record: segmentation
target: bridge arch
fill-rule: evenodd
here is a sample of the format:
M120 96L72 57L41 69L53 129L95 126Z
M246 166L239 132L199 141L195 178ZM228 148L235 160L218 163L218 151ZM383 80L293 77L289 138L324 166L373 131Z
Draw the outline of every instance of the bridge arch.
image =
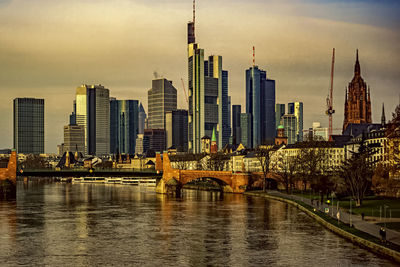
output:
M187 179L185 183L182 184L182 187L193 182L203 179L207 179L217 183L220 189L221 190L219 191L232 193L233 191L233 190L230 183L229 183L224 179L219 178L215 177L208 176L205 176L201 177L192 177L191 179Z

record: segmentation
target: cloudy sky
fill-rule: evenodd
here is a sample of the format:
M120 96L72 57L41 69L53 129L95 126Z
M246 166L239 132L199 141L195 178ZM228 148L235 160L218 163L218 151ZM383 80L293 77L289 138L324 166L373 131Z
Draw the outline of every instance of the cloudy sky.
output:
M17 97L45 98L46 152L56 152L56 145L63 142L63 125L67 124L76 87L83 83L104 85L110 89L111 95L120 99L137 99L143 102L147 111L147 91L150 87L154 72L173 81L178 90L178 107L187 108L180 79L187 81L186 23L192 18L192 0L0 0L0 135L0 148L12 148L12 100ZM196 4L196 39L207 55L222 55L224 68L229 71L229 93L232 97L232 104L241 104L244 110L245 71L252 63L252 46L256 46L256 64L267 71L268 78L276 80L277 103L304 101L304 127L309 128L313 121L319 121L326 126L328 120L324 113L329 86L332 47L336 48L334 91L334 127L341 128L343 121L344 97L345 87L352 78L355 58L355 50L359 49L362 75L371 88L373 115L374 122L380 122L382 104L384 101L387 119L399 102L400 86L400 1L346 0L198 0Z

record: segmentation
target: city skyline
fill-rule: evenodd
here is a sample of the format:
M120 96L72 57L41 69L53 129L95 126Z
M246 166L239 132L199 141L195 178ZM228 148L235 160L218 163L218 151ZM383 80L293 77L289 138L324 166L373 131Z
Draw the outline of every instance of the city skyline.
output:
M87 0L82 3L75 1L53 3L49 1L0 1L0 32L4 37L0 42L0 53L4 62L0 70L1 122L5 126L0 131L0 148L12 147L12 99L19 97L45 98L46 102L45 119L45 152L55 152L63 137L63 126L67 124L76 87L83 83L92 84L103 84L110 89L110 96L120 99L139 99L148 111L146 96L155 72L170 79L178 86L178 108L188 108L179 81L182 77L187 87L186 24L191 18L191 1L172 1L167 4L160 1L119 1L111 5L103 1L96 5ZM359 59L362 66L361 74L371 87L372 111L372 121L380 123L382 101L386 105L387 119L391 119L391 113L398 102L398 84L400 80L398 42L400 38L398 31L399 19L394 17L400 8L393 0L378 4L368 1L338 1L329 4L324 1L283 1L249 2L241 6L242 1L233 1L232 5L223 7L223 2L202 1L197 3L196 40L209 54L221 54L224 59L224 69L229 70L229 93L232 97L232 103L244 106L245 84L244 70L251 66L253 44L256 48L256 64L267 69L270 76L277 80L276 103L283 103L299 101L304 103L304 129L309 128L313 121L319 121L326 127L328 119L325 113L325 98L328 93L330 73L330 54L333 46L337 51L334 86L334 128L340 128L343 122L345 88L352 76L356 49L359 48ZM90 11L103 16L86 16Z

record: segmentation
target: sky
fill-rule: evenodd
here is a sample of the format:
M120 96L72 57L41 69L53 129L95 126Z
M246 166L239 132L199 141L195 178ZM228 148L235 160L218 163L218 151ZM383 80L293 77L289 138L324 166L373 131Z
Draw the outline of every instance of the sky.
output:
M63 143L63 126L68 124L76 89L80 84L101 84L110 90L110 95L119 99L136 99L142 102L147 112L147 93L155 73L172 81L178 91L178 108L187 108L181 78L187 83L187 22L192 19L192 0L0 0L0 126L0 148L11 148L13 144L13 99L19 97L45 98L45 151L49 153L56 152L57 145ZM353 76L356 49L358 49L362 76L371 89L372 111L373 122L380 122L382 103L385 104L386 118L389 119L400 99L400 1L339 0L197 0L196 5L196 40L207 55L221 55L223 59L223 68L229 71L229 93L232 97L232 104L242 104L242 113L245 109L245 70L252 65L252 46L256 48L256 65L267 71L268 78L276 80L276 103L304 102L304 129L310 128L313 121L319 121L323 126L327 126L326 99L329 89L332 48L336 48L334 87L334 128L341 128L343 124L344 99L345 89Z

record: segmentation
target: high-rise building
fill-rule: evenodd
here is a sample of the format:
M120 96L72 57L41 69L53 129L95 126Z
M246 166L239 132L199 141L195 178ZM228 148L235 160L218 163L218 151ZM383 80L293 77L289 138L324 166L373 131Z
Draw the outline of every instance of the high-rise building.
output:
M143 134L144 133L145 125L146 120L147 116L143 106L141 102L140 104L139 109L139 126L138 130L139 134Z
M320 122L313 122L312 127L312 134L311 136L317 140L321 140L328 141L329 139L329 137L328 128L324 127L321 127Z
M284 136L288 138L287 142L288 144L292 144L296 143L297 139L297 133L296 135L297 127L297 119L295 115L293 114L287 114L283 116L282 117L281 121L283 122L284 130Z
M110 151L110 109L109 90L101 85L82 85L76 89L76 124L84 126L85 132L85 154L103 156L108 155Z
M258 66L253 66L246 70L246 113L252 114L252 143L254 148L262 144L273 143L276 134L275 121L275 81L268 79L267 80L266 71L259 69Z
M177 110L173 111L166 112L165 118L166 122L166 148L175 147L178 152L188 152L188 110Z
M371 110L370 89L364 81L361 75L360 65L358 55L358 49L356 55L356 61L354 69L354 76L352 80L348 86L348 93L346 88L344 117L343 131L346 129L347 125L353 123L353 124L372 123Z
M141 155L145 154L149 148L149 138L148 136L144 136L144 134L138 134L136 140L136 142L135 153Z
M149 129L165 129L165 113L169 111L173 111L177 109L177 92L176 88L172 85L172 81L170 81L164 78L159 79L152 80L152 88L148 92L148 125Z
M164 129L145 129L144 132L144 140L148 140L149 146L148 144L148 149L150 149L154 151L154 152L158 152L162 153L164 152L166 148L166 144L165 131Z
M64 135L63 152L71 152L75 153L76 152L84 154L85 144L85 136L84 127L81 125L73 125L69 124L71 125L64 126Z
M75 125L76 123L76 102L74 99L73 104L73 110L69 117L69 124L71 125Z
M240 113L241 132L241 142L244 146L248 148L252 148L253 147L252 140L252 115L248 113L242 113L241 115Z
M241 105L233 105L232 108L232 143L233 145L237 145L240 144L241 140Z
M135 152L136 140L139 128L139 100L121 100L111 99L110 102L110 153L114 154L119 153L134 154Z
M204 50L199 48L199 45L195 41L194 21L188 23L188 80L189 102L188 119L189 125L188 129L189 133L189 151L193 153L201 153L201 138L205 136L211 136L213 129L216 129L216 136L219 150L229 142L230 130L229 124L228 89L228 72L222 69L222 56L210 56L208 60L204 60Z
M13 122L14 126L14 147L18 153L35 154L39 154L44 153L44 99L26 98L15 98L13 105L13 112L14 118Z
M292 114L295 115L297 121L296 122L296 141L299 142L303 141L303 103L301 102L291 102L293 103L288 103L288 114Z
M281 104L277 103L275 107L276 125L277 130L278 128L278 126L281 125L281 119L284 114L285 116L285 104Z

